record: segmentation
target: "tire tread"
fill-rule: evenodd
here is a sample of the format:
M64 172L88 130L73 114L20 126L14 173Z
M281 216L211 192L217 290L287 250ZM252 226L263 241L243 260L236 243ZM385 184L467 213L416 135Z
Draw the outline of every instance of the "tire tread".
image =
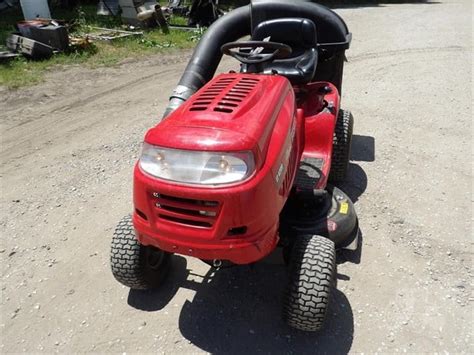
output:
M333 147L331 168L329 176L329 181L334 183L337 182L343 182L346 178L348 166L350 158L353 129L354 121L352 113L349 111L341 109L337 120L333 140Z
M319 236L303 236L298 238L293 248L290 261L289 272L289 281L284 300L283 317L287 324L294 328L305 331L317 331L321 329L325 318L330 295L334 280L336 267L335 258L335 247L333 242L326 238Z
M142 247L136 238L131 216L127 215L118 224L115 230L112 240L110 261L112 273L117 281L126 286L135 289L144 290L150 288L146 276L144 265L142 258Z

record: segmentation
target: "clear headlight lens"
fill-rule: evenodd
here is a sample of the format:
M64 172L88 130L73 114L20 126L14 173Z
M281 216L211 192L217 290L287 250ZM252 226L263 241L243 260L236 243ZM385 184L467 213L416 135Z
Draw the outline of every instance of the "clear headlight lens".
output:
M253 155L251 152L234 152L230 153L208 152L202 152L163 148L144 143L139 163L140 168L145 172L158 178L189 184L212 185L218 185L234 183L245 180L254 172L255 166Z

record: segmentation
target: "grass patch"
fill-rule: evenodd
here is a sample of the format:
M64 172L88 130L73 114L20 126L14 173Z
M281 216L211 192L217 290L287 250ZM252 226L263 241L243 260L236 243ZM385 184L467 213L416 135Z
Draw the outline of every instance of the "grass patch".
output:
M33 61L20 57L5 63L0 63L0 85L13 89L36 84L43 80L47 72L60 66L73 65L82 65L92 68L115 65L128 58L136 58L152 54L163 53L172 49L185 49L194 47L200 36L199 33L175 30L171 30L169 34L164 34L158 29L144 30L144 35L107 42L103 41L95 41L93 45L83 50L73 50L68 53L55 55L51 59L42 61ZM96 16L96 6L85 6L74 11L68 11L52 9L52 13L55 18L63 19L71 23L70 31L72 35L91 32L91 27L121 28L121 18L108 16ZM15 30L14 24L22 19L21 10L3 12L0 21L0 45L4 43L9 34ZM184 24L186 20L175 16L171 24Z

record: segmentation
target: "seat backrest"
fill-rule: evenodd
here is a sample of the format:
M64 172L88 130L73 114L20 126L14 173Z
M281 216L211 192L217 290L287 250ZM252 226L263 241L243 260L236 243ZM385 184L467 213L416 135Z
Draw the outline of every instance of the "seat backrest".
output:
M293 84L305 84L312 80L316 70L317 62L317 37L316 26L313 21L303 18L281 18L262 22L255 28L252 36L252 40L260 41L268 39L269 41L281 43L289 45L293 51L289 58L274 61L264 65L265 72L277 71L280 75L286 76Z
M263 40L268 37L270 37L270 41L282 43L289 45L294 49L303 48L301 49L316 48L317 42L316 26L311 20L300 18L284 18L280 19L271 20L260 23L255 29L252 36L252 40Z

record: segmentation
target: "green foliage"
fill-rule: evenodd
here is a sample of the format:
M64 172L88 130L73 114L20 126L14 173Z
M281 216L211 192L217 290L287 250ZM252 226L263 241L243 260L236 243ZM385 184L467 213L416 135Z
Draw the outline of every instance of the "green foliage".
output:
M199 42L201 39L206 30L207 29L202 27L193 31L191 36L190 39L193 42Z
M148 48L157 48L161 49L166 48L171 48L176 46L171 42L160 42L155 40L142 38L137 42L142 45L143 45Z

